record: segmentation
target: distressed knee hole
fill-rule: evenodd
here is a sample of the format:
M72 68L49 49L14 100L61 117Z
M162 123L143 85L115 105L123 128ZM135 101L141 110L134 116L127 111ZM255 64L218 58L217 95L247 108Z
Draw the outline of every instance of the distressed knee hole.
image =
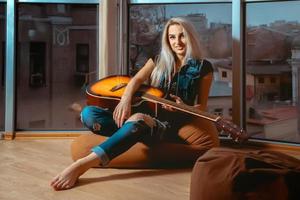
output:
M101 128L101 124L97 123L94 123L93 126L93 131L100 131Z
M141 113L137 113L133 115L125 122L136 121L137 121L141 120L145 122L147 126L150 126L148 127L153 128L155 125L155 123L152 117L149 115Z

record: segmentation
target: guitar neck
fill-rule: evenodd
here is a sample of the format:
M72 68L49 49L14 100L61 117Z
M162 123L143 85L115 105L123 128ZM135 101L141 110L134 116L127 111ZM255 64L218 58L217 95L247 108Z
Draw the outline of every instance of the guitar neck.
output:
M214 122L217 122L220 117L206 112L201 111L192 106L190 106L183 104L178 104L175 102L162 98L158 97L145 93L141 96L141 98L150 102L167 105L177 110L194 115Z

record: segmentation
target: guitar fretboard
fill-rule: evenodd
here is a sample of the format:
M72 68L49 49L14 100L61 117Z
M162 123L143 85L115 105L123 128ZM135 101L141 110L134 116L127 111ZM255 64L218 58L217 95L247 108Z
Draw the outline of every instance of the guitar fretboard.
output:
M178 104L175 102L162 98L158 97L145 93L141 96L141 98L153 103L164 104L169 106L175 109L188 113L192 114L199 117L204 118L211 121L216 122L217 122L220 117L209 113L203 112L191 106L190 106L183 104Z

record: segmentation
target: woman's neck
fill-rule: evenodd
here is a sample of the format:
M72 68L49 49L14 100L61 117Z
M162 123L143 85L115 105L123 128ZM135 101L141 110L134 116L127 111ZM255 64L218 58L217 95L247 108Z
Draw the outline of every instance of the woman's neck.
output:
M182 56L177 55L176 60L176 71L179 71L182 66L183 66L184 62L184 57Z
M181 63L183 63L185 56L181 55L176 55L176 60Z

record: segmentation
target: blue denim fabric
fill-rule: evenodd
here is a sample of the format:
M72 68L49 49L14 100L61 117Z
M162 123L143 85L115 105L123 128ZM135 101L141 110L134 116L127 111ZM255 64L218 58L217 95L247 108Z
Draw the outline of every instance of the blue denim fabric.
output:
M85 126L94 133L100 135L106 136L108 137L112 135L118 128L113 119L112 113L109 111L105 109L95 106L87 106L82 110L81 115L81 120L84 125ZM95 124L99 125L98 129L95 129Z
M159 88L163 89L167 97L167 99L169 94L173 94L180 97L184 102L185 103L189 105L194 105L196 97L198 93L199 85L199 83L200 79L209 73L214 71L213 70L211 63L205 60L199 60L190 58L187 62L181 69L180 71L175 74L171 81L170 85L167 84L165 79L163 79L160 83Z
M118 129L113 119L111 112L102 108L94 106L88 106L83 109L81 114L81 118L84 125L96 134L97 134L109 137L107 140L92 149L93 152L96 153L101 160L101 164L104 166L108 164L110 160L111 160L122 153L128 150L128 149L139 141L150 144L154 142L162 139L162 136L167 127L165 124L155 119L154 120L156 125L151 129L143 120L126 122L122 127Z
M101 144L95 148L91 149L97 154L97 149L102 149L106 154L109 160L111 160L126 151L135 144L143 139L144 136L148 134L148 136L151 129L150 127L146 125L144 121L129 121L131 122L127 122L110 137L105 141Z

